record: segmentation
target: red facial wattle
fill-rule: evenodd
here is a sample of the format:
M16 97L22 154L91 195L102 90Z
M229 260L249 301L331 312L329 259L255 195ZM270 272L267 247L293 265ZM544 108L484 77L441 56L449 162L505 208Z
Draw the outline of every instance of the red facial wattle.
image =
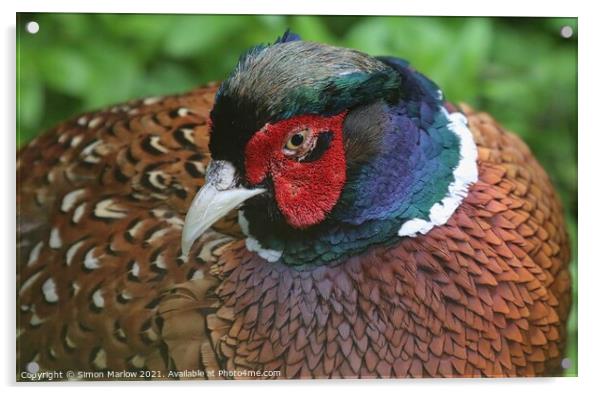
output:
M346 166L343 142L343 123L346 111L335 116L327 117L312 115L305 115L292 118L273 124L268 124L254 135L247 144L245 151L245 164L247 181L254 185L261 183L269 176L272 180L277 204L287 223L296 228L303 229L321 222L337 203L346 180ZM328 147L320 157L311 161L301 161L286 154L283 149L290 133L299 130L309 130L312 137L317 139L321 133L333 133Z

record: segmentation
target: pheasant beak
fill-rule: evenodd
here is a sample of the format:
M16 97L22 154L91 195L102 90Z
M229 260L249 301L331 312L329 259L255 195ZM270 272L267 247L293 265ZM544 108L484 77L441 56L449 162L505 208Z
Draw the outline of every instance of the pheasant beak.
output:
M186 216L182 234L181 246L183 254L187 256L194 242L209 228L216 222L247 199L265 192L264 188L249 189L239 186L236 170L230 162L221 160L211 161L207 169L205 185L198 191Z

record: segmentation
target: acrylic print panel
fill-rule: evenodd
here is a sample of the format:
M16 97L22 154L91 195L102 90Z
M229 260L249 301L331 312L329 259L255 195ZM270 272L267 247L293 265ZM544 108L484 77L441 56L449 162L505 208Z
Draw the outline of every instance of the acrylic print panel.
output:
M17 376L19 381L90 380L262 379L577 376L576 89L577 19L543 18L510 18L212 15L18 14L17 35Z

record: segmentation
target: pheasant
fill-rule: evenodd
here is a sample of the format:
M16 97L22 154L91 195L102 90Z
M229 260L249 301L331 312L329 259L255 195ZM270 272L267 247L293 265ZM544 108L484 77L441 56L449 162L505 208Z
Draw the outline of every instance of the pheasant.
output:
M213 83L184 94L131 101L64 122L23 147L17 155L18 205L17 348L18 370L34 360L43 369L64 370L152 372L152 378L186 377L186 372L201 372L203 378L476 377L558 375L566 341L566 322L570 307L569 246L560 204L546 173L520 138L504 130L490 115L446 102L439 87L400 58L371 56L354 50L305 41L288 32L272 44L256 46L244 54L222 85Z

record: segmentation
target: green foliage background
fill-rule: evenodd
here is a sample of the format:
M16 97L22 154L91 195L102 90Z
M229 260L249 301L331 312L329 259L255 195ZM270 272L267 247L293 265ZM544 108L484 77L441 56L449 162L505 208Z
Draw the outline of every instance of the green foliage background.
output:
M505 126L523 137L549 173L563 200L573 244L574 307L569 324L570 335L568 353L572 365L565 374L572 376L577 374L577 104L577 20L562 18L365 17L347 16L253 16L73 14L19 14L17 28L17 127L17 145L21 145L61 120L120 101L147 95L159 95L184 91L213 80L222 80L237 61L238 55L253 44L271 42L289 27L305 39L355 48L374 55L392 55L405 58L442 87L448 99L454 102L462 101L490 113ZM25 23L35 19L40 25L40 31L34 35L25 32ZM569 25L575 33L569 40L560 36L560 28Z

